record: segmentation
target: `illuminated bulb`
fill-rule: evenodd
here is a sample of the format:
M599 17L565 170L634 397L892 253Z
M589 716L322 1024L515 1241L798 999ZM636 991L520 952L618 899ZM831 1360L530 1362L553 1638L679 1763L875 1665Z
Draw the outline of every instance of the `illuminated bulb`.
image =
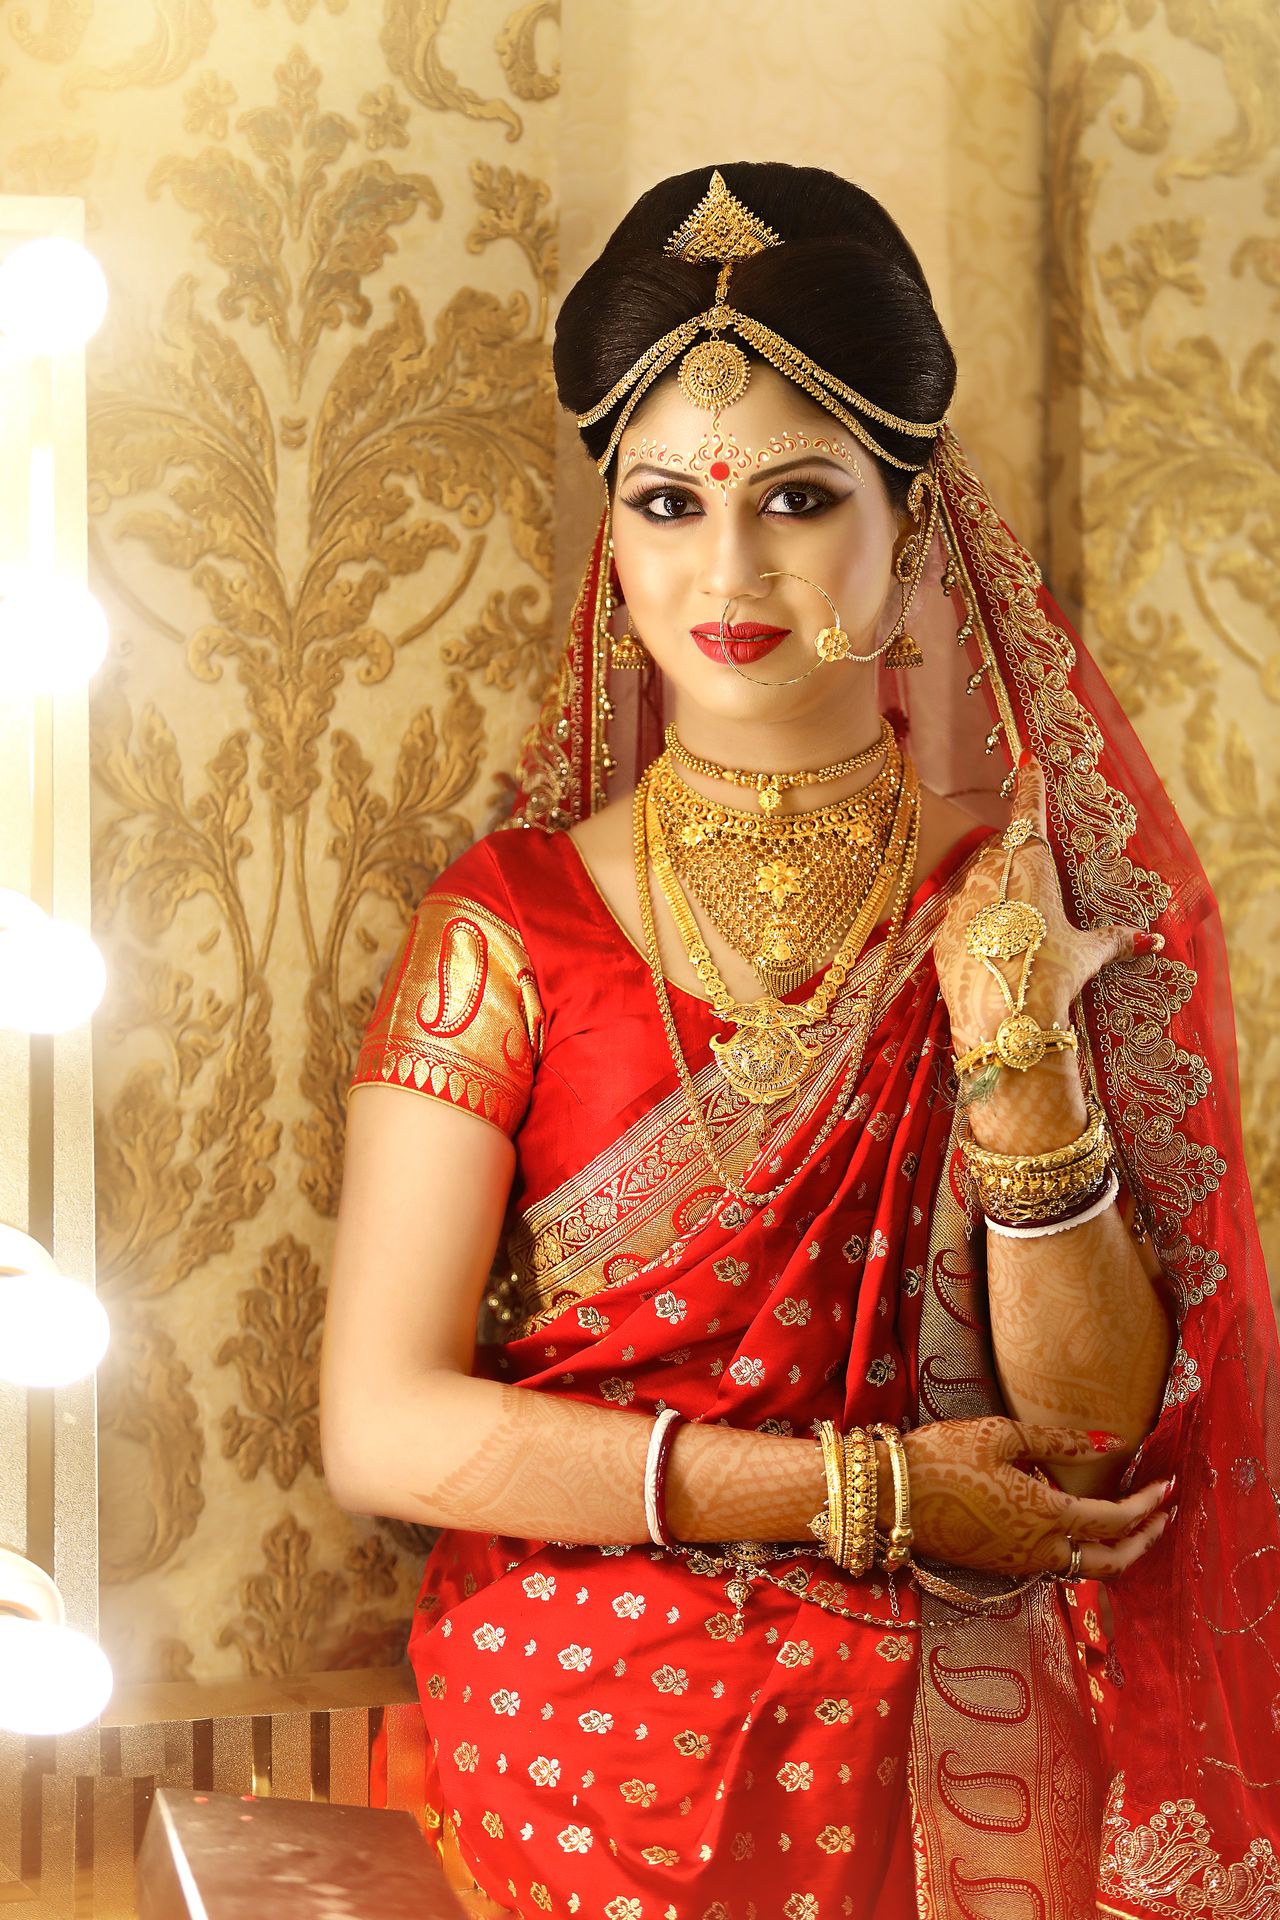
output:
M101 1361L109 1338L109 1325L102 1305L88 1287L59 1275L50 1254L36 1239L19 1229L0 1223L0 1376L25 1386L62 1386L89 1375ZM7 1550L0 1549L0 1606L9 1598L5 1569Z
M101 1303L88 1285L55 1272L0 1272L0 1377L26 1387L52 1388L65 1386L90 1375L101 1362L110 1338L109 1320Z
M98 331L108 305L107 279L96 259L82 244L60 236L46 236L21 244L0 263L0 333L10 345L31 355L54 355L77 351Z
M0 893L0 1025L29 1033L61 1033L83 1024L100 1003L106 984L106 969L102 954L88 933L70 923L48 917L23 896L4 889Z
M69 1732L96 1720L112 1694L113 1676L108 1659L93 1639L64 1625L9 1615L0 1617L0 1728L29 1735L47 1735Z
M58 1588L50 1576L38 1565L11 1549L0 1548L0 1613L12 1611L24 1617L59 1625L65 1624L65 1606Z
M39 694L64 694L84 687L101 665L107 652L109 633L106 616L99 602L83 583L70 577L15 569L0 581L0 697L23 698Z

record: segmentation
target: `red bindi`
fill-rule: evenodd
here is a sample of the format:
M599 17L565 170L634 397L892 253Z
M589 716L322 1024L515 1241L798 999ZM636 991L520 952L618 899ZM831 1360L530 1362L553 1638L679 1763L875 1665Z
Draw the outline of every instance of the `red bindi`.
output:
M712 463L708 469L710 477L717 482L724 482L730 477L731 469L726 462L718 460Z

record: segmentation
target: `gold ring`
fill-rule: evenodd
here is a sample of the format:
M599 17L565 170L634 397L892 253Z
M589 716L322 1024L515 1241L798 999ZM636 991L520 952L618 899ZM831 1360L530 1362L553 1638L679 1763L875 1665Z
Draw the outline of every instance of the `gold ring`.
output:
M1059 1574L1058 1578L1066 1581L1073 1582L1079 1579L1082 1573L1082 1564L1083 1548L1081 1544L1073 1541L1069 1535L1066 1540L1070 1550L1068 1566L1064 1573Z

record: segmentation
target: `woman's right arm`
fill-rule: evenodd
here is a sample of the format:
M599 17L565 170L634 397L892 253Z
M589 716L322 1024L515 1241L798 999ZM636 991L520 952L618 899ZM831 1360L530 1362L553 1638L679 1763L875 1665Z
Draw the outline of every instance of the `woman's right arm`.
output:
M338 1503L353 1511L525 1538L624 1544L648 1540L642 1485L652 1417L471 1376L476 1318L500 1235L514 1167L514 1148L496 1127L455 1107L403 1089L365 1084L349 1101L344 1179L330 1279L321 1370L321 1436L326 1478ZM908 1436L920 1551L964 1564L1030 1571L1062 1565L1061 1537L1116 1537L1154 1507L1150 1488L1121 1502L1074 1500L1012 1469L1014 1457L1079 1457L1088 1438L993 1420L947 1424ZM726 1425L689 1422L678 1430L669 1459L667 1511L677 1541L802 1540L826 1493L821 1451L814 1439L765 1435ZM891 1512L890 1477L881 1459L882 1515ZM1114 1550L1127 1563L1144 1534Z
M514 1149L499 1129L446 1103L400 1089L365 1085L349 1101L345 1169L330 1280L321 1371L321 1435L326 1478L338 1502L351 1510L520 1537L614 1543L648 1540L642 1485L652 1417L470 1376L477 1313L498 1242L514 1166ZM821 1454L817 1444L718 1425L687 1424L672 1443L666 1508L674 1536L681 1540L798 1539L826 1496Z

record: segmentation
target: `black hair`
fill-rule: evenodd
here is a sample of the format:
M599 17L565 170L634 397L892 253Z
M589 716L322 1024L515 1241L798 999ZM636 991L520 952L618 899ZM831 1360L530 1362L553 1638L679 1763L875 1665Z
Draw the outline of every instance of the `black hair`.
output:
M917 257L893 219L871 194L827 170L774 162L739 162L719 168L731 191L784 241L734 265L729 301L765 324L868 399L905 419L929 423L946 413L955 387L956 363ZM600 255L570 290L559 313L552 356L560 403L575 415L590 411L657 338L714 303L716 265L687 263L664 253L664 244L706 192L712 169L703 167L666 178L641 196L613 232ZM886 450L918 467L927 458L931 442L867 420L868 429ZM603 456L617 411L580 434L594 461ZM911 474L877 459L890 499L903 505Z

